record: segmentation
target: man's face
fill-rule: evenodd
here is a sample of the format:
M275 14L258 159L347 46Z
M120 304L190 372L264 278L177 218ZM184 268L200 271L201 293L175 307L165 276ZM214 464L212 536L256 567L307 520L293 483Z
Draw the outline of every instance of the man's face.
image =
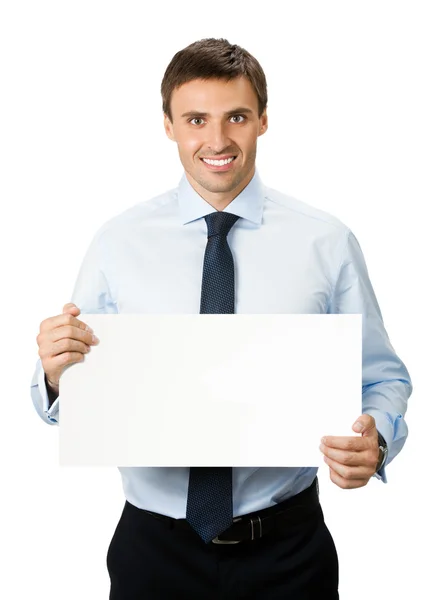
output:
M165 130L169 138L177 143L180 159L190 181L198 193L207 200L230 200L230 194L234 198L250 181L255 171L255 165L257 138L267 130L267 116L265 112L258 118L258 102L256 94L247 78L241 77L226 82L220 79L194 80L185 84L173 91L171 101L172 124L165 114L164 119ZM207 164L201 159L224 159L235 157L230 164L219 166Z

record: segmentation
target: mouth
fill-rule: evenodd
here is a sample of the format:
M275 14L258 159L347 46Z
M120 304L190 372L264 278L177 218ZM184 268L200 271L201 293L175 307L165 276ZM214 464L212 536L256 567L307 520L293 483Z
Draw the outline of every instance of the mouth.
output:
M201 158L200 161L204 164L206 168L212 171L218 172L227 171L233 168L235 160L236 160L237 156L232 156L225 160L213 160Z

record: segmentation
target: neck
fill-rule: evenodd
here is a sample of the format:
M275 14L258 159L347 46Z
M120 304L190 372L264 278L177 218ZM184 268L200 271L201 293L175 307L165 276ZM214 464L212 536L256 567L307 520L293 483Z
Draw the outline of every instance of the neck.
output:
M242 191L249 183L255 174L255 164L246 177L234 188L230 191L224 192L211 192L203 187L185 170L187 178L190 184L197 193L214 208L218 211L224 210Z

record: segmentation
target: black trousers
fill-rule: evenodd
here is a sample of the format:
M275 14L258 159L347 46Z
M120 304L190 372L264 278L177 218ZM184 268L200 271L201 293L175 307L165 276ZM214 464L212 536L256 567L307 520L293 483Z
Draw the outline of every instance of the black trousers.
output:
M333 539L325 523L322 509L320 505L305 521L281 533L273 532L261 538L232 545L205 544L195 532L175 529L165 521L158 520L126 501L123 511L109 546L107 554L107 566L111 582L110 600L288 600L338 600L338 557Z

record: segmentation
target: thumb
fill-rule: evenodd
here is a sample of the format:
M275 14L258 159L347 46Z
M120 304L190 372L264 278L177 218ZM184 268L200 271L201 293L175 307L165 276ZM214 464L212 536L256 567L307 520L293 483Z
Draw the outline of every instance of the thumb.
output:
M73 303L68 303L64 305L63 310L63 314L68 313L73 315L74 316L78 316L76 315L80 314L80 309Z
M362 433L363 437L369 436L373 437L377 435L375 419L371 415L363 414L357 420L353 425L353 430L358 433Z

